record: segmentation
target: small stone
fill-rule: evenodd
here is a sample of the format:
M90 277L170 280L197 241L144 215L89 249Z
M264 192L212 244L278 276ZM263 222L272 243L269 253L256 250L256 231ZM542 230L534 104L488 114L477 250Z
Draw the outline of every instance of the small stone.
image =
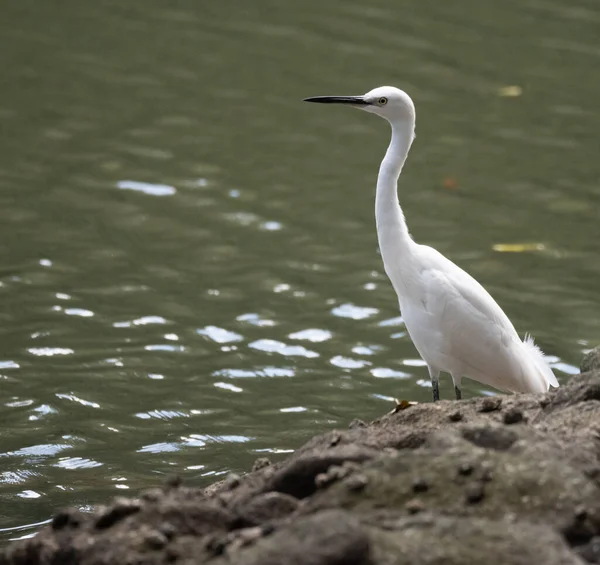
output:
M323 488L327 486L333 482L333 481L331 477L328 473L320 473L316 475L315 480L315 486L319 489Z
M159 531L154 530L147 533L144 537L144 544L150 549L159 550L163 548L167 545L168 541L167 537Z
M361 474L354 474L347 479L345 483L348 489L352 491L357 492L364 490L368 483L367 477Z
M584 522L588 517L588 512L586 508L582 506L579 506L575 509L574 514L575 520L578 522Z
M228 542L227 538L219 534L208 538L206 546L209 552L216 556L222 555L225 551Z
M137 512L142 508L138 501L123 498L115 499L113 506L105 508L100 514L96 520L95 525L96 529L105 529L110 527L128 516Z
M487 397L482 399L480 403L479 402L478 412L482 413L486 413L499 410L502 404L502 399L498 397Z
M267 523L260 526L262 531L262 536L266 536L270 535L275 532L276 528L274 524L272 523Z
M171 488L175 489L180 487L182 484L182 479L179 475L175 475L168 477L165 481L165 485L167 488Z
M545 395L539 400L538 405L542 408L544 408L548 406L551 402L551 398L549 395Z
M600 345L586 354L583 359L581 363L580 368L581 374L589 371L596 370L600 369Z
M81 521L78 515L78 511L73 509L67 509L59 512L52 518L51 526L53 530L60 530L68 526L73 527L77 527Z
M407 511L411 514L416 514L424 510L425 510L425 504L420 500L415 498L410 500L406 502L405 507Z
M463 463L459 466L458 470L458 474L461 476L470 476L473 472L474 468L472 464L470 463Z
M176 533L176 528L172 523L168 522L163 522L158 528L161 534L162 534L169 540L173 539Z
M159 500L163 497L163 491L157 488L153 488L145 491L141 494L140 498L145 501L150 502L155 502Z
M223 485L223 489L226 490L232 490L238 487L240 484L241 479L240 476L234 473L230 473L225 479Z
M349 429L362 428L368 427L367 426L367 424L363 421L359 419L353 419L349 425Z
M252 544L262 536L262 527L250 527L238 530L230 534L229 541L230 541L228 550L236 551L245 546Z
M420 493L427 492L429 488L429 484L424 479L420 478L419 478L415 480L414 480L412 485L412 489L414 493Z
M467 504L476 504L482 501L484 497L484 489L482 484L478 483L472 483L467 486L465 495L465 499Z
M463 416L461 412L459 410L455 410L448 415L448 419L452 422L458 422L462 420L463 420Z
M358 470L360 467L360 465L354 461L344 461L342 464L342 468L346 470L349 473Z
M272 465L271 461L267 458L266 457L263 457L256 459L253 465L252 470L253 472L268 467Z
M333 447L339 444L342 438L340 434L338 433L334 433L331 438L330 442L330 446Z
M503 422L507 425L511 425L522 422L524 418L522 411L518 409L514 408L510 408L509 410L504 413Z

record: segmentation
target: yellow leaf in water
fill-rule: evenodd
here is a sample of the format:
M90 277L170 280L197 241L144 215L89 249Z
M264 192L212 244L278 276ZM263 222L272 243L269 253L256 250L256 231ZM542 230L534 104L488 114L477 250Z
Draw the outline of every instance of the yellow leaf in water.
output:
M532 251L540 251L545 249L545 245L541 243L518 243L514 244L494 244L492 247L493 250L499 252L509 252L518 253Z
M522 87L515 85L508 85L500 88L498 91L499 96L504 97L518 97L522 95L523 91Z

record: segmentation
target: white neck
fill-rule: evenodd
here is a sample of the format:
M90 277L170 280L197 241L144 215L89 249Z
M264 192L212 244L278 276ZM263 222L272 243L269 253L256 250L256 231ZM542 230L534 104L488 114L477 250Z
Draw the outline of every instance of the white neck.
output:
M386 270L390 274L389 269L411 253L411 249L415 244L409 234L405 219L399 203L397 192L397 182L414 137L414 120L391 122L392 132L391 141L380 167L377 183L375 211L379 245Z

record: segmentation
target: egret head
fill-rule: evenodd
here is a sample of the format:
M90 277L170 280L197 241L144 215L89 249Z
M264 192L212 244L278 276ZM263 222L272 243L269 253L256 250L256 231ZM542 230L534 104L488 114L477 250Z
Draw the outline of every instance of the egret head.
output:
M383 86L374 89L363 95L359 96L322 96L307 98L304 100L308 102L339 104L344 104L379 115L392 123L396 122L407 121L414 124L415 118L415 109L412 101L408 94L397 88L389 86Z

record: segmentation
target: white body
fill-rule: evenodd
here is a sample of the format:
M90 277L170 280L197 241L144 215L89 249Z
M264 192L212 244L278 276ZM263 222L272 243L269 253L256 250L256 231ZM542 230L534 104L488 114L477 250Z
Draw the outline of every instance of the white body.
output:
M434 400L440 371L451 373L456 388L460 389L462 375L501 390L515 392L543 392L548 390L550 385L557 387L558 383L543 354L528 336L521 341L512 323L488 292L471 276L433 248L415 243L409 234L397 195L397 182L414 138L415 114L413 102L406 93L393 87L380 87L360 97L323 97L307 100L318 102L338 102L352 105L385 118L392 127L392 139L381 165L377 182L376 203L376 219L379 244L386 272L398 296L401 311L408 332L422 358L427 364L434 386Z
M509 319L495 301L477 281L433 248L412 242L411 260L401 261L397 255L389 257L385 264L385 269L398 295L400 307L408 333L420 355L426 361L433 379L442 371L451 373L456 387L460 388L463 375L498 389L514 392L545 392L551 384L559 386L551 370L531 340L522 342Z

